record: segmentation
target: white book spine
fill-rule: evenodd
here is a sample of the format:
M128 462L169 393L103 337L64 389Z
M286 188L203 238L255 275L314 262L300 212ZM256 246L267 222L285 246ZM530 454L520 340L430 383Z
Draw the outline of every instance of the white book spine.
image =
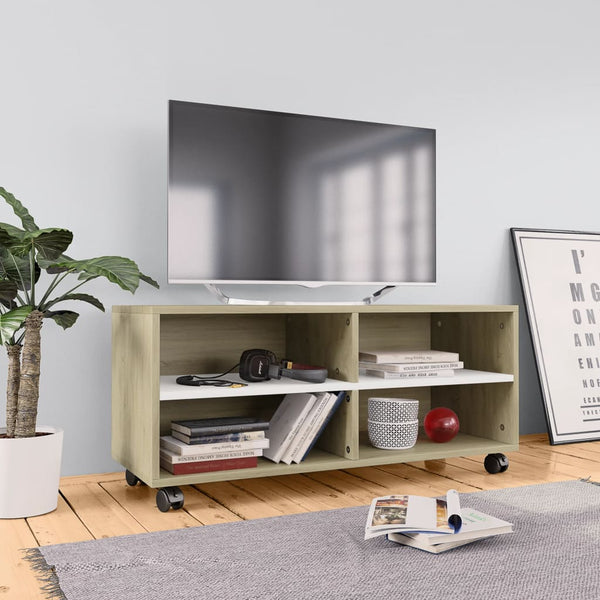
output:
M413 363L436 362L451 362L459 360L459 354L454 352L441 351L437 350L422 350L390 351L364 351L359 353L359 360L362 361L377 363Z
M464 367L464 362L461 361L426 363L373 363L365 361L359 361L359 368L382 370L380 371L397 372L413 372L435 370L460 369Z
M259 449L224 452L186 456L177 455L161 447L160 452L160 458L166 460L172 464L176 464L194 462L199 462L237 458L259 456L263 456L263 450Z
M448 370L442 370L422 371L401 373L382 371L374 369L366 369L364 374L387 379L410 379L438 377L450 377L455 375L455 370L450 369Z

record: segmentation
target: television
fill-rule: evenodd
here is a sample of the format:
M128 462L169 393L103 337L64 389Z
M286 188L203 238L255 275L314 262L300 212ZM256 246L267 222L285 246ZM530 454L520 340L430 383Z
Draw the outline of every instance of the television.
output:
M391 286L406 284L430 284L436 281L436 224L435 129L172 100L169 107L168 232L168 283L215 284L293 284L311 287L340 284Z

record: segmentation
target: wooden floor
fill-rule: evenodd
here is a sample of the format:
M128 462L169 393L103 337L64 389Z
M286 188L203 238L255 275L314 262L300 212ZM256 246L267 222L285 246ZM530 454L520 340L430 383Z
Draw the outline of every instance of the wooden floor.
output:
M373 497L390 493L407 493L431 496L440 495L452 487L463 493L530 484L584 478L600 481L600 442L550 446L546 435L522 436L519 451L508 454L510 465L505 473L490 476L483 468L483 456L371 467L215 483L184 487L185 505L182 510L160 513L155 504L156 490L143 486L129 487L122 473L69 477L61 479L58 510L46 515L25 519L0 520L0 600L35 600L43 598L35 578L21 554L23 548L227 522L369 504Z

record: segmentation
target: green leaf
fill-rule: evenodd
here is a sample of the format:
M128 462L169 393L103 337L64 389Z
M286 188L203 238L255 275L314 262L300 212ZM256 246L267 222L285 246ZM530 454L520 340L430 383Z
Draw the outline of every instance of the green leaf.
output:
M58 298L52 300L44 304L47 309L60 302L64 301L75 300L87 302L105 313L105 309L102 303L97 299L89 294L73 293L71 294L67 294Z
M9 343L15 333L23 324L28 315L34 308L29 306L25 306L23 307L19 307L4 314L0 315L0 337L2 344Z
M55 228L39 229L33 232L21 232L18 229L3 223L0 226L0 244L4 246L13 254L22 256L29 255L33 250L37 251L42 258L53 260L57 259L68 247L71 243L74 235L69 231L65 229Z
M37 251L42 257L51 260L56 260L69 246L73 238L73 234L69 230L58 228L54 228L38 229L32 232L25 231L6 223L0 223L0 246L4 246L13 254L21 256L27 255L33 250Z
M0 194L13 209L14 212L20 219L24 229L28 231L36 231L38 228L33 218L19 200L18 200L10 193L2 187L0 187Z
M60 268L55 265L62 261L69 261L74 260L69 257L63 254L51 260L39 257L37 259L40 266L49 274L53 275L68 271L69 269L65 267Z
M49 318L53 320L64 329L66 329L73 326L80 315L76 312L64 310L66 311L47 311L43 314L45 318Z
M141 280L158 289L159 289L159 285L155 280L148 276L140 272L139 276L140 280Z
M23 241L26 231L7 223L0 223L0 245L6 248L11 248L14 246L20 245Z
M0 281L0 302L5 303L10 303L14 300L18 293L17 284L13 281L8 280Z
M13 255L5 248L0 247L0 277L15 282L19 290L27 289L31 289L30 265L28 259L23 257ZM34 283L38 282L41 272L39 265L35 263Z
M81 273L79 279L86 280L101 276L118 285L123 289L134 293L138 287L141 274L135 262L126 258L115 256L104 256L96 258L78 261L72 260L59 262L55 266L59 268L65 267L75 272Z

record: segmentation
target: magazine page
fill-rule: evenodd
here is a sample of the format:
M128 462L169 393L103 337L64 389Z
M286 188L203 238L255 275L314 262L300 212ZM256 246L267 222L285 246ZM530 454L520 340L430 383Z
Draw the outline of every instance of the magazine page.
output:
M455 490L450 490L445 499L440 499L409 495L393 495L375 498L372 502L369 511L365 532L365 539L393 532L421 532L446 534L453 533L459 529L461 521L458 494Z

